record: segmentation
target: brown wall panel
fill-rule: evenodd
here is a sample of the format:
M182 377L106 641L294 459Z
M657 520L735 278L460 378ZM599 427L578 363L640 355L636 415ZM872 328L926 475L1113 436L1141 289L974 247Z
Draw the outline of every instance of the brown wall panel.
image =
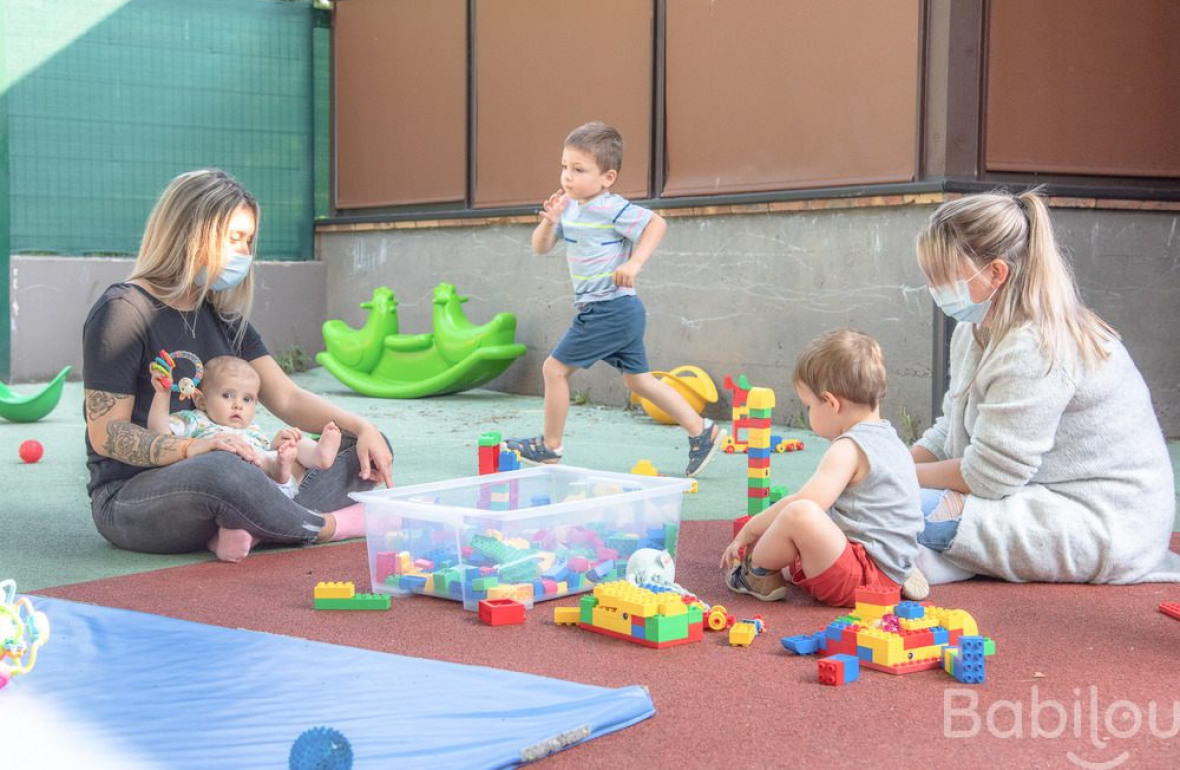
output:
M536 0L476 0L476 159L475 204L480 207L538 204L559 187L561 144L569 131L588 120L603 120L621 130L625 145L623 168L613 191L628 197L647 197L650 160L653 4L645 0L596 0L590 13L584 4Z
M823 0L676 0L667 4L667 180L663 195L672 196L908 181L916 176L920 0L843 0L837 4Z
M464 200L466 188L467 54L467 9L465 0L340 0L335 4L334 39L336 181L336 207L342 209Z
M1046 172L1093 175L1180 176L1180 3L1175 0L1036 0L992 0L989 11L985 159L988 170Z

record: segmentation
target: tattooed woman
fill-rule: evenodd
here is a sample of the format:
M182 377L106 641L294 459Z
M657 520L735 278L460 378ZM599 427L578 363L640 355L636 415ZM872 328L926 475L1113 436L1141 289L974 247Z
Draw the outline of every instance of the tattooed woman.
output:
M249 319L252 302L254 241L260 214L258 203L237 181L222 171L208 169L185 173L172 180L151 212L134 269L127 281L110 286L90 310L83 332L86 433L92 514L99 532L116 547L147 553L183 553L208 548L224 561L241 561L258 542L308 544L364 535L361 506L349 504L348 492L391 483L392 452L387 439L368 421L338 408L293 383L273 359ZM173 357L177 365L229 354L246 359L261 378L258 400L283 422L311 432L333 421L344 433L339 453L329 469L308 471L294 499L285 496L254 462L255 452L243 437L231 433L202 438L183 438L151 431L146 427L153 391L150 367L159 351L187 354ZM173 410L180 408L180 392L173 394Z

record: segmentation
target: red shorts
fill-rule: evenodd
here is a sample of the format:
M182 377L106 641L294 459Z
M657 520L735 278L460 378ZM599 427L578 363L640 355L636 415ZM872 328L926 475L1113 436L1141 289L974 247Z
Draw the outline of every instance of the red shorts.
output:
M792 581L822 603L832 606L855 607L855 590L859 588L893 589L900 586L884 574L859 543L849 542L843 552L832 565L820 574L809 578L804 575L798 559L789 569Z

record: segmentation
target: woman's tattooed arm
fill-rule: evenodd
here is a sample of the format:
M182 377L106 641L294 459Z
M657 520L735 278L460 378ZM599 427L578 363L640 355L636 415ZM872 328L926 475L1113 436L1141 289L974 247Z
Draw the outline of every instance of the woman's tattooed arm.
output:
M92 390L85 390L85 409L91 444L98 453L133 466L148 467L170 464L184 458L186 446L191 443L188 439L156 433L129 422L135 398L131 395Z

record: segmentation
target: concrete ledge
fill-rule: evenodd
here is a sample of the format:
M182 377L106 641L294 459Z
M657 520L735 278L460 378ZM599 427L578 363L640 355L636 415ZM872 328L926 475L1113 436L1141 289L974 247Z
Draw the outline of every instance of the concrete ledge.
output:
M81 328L93 303L112 284L123 280L131 271L133 259L122 258L13 256L11 263L11 382L47 381L68 364L74 367L71 378L80 379L82 362ZM312 356L322 348L321 326L326 302L324 265L318 261L300 262L259 262L256 296L252 320L272 352L279 352L296 343Z

